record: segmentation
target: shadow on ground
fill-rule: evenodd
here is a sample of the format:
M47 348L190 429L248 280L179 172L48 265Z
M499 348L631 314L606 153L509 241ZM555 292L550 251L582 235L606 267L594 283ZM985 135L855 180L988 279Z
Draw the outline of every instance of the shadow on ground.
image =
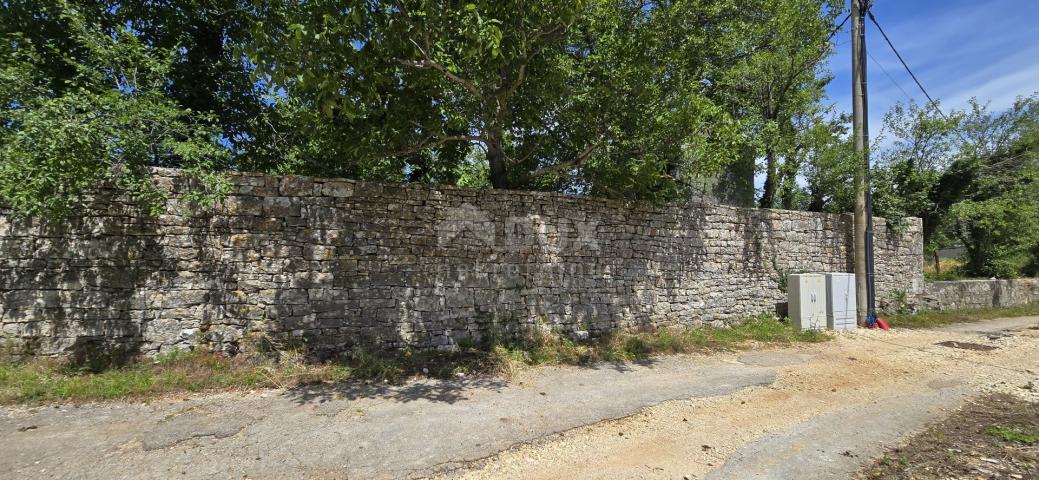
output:
M466 378L448 379L417 379L398 384L349 381L332 384L320 384L300 385L288 388L283 394L298 405L322 403L338 400L383 399L404 403L420 400L438 403L452 404L468 399L474 392L485 391L499 392L509 385L509 381L497 376L481 375ZM621 373L631 373L641 369L652 369L660 361L654 357L627 362L621 361L591 363L575 367L592 370L611 370Z
M484 390L499 391L509 383L503 379L492 377L481 378L450 380L428 379L412 381L402 384L375 384L355 382L343 382L331 385L303 385L287 389L284 395L300 405L327 402L337 400L384 399L404 403L420 400L452 404L465 400L474 392Z

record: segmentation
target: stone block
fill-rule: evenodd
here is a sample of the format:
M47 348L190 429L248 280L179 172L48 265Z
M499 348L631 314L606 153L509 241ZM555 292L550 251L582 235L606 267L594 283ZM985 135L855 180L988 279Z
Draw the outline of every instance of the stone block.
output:
M281 178L279 189L279 194L283 196L313 196L315 193L315 186L313 182L310 178L297 176L286 176Z
M328 261L336 258L336 247L317 245L307 245L303 247L303 259L315 261Z
M323 183L321 194L330 197L344 198L353 196L354 190L354 183L349 181L329 180Z
M301 212L300 202L297 198L280 196L282 197L268 197L263 199L263 214L270 217L299 217Z
M582 337L619 329L730 322L757 311L769 311L784 297L775 279L782 271L838 271L849 269L850 219L846 216L709 206L630 207L616 202L539 193L381 185L338 180L234 174L235 192L206 216L173 209L155 218L135 215L130 201L111 189L92 194L95 206L61 227L15 217L0 207L0 330L7 338L14 331L47 336L46 353L59 353L79 334L139 339L145 353L185 347L190 341L217 350L239 343L247 330L304 336L322 349L449 348L462 338L483 338L493 332L518 332L542 323L554 332ZM1023 302L1039 296L1023 284L933 288L922 283L922 234L916 220L905 231L878 229L877 290L882 303L899 290L925 293L920 301L939 305L977 301ZM174 169L161 174L179 193L185 184ZM46 329L60 322L64 332Z

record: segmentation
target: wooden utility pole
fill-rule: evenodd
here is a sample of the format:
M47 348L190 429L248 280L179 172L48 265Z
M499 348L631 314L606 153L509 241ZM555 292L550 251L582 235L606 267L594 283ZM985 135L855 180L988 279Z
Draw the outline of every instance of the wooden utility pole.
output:
M854 267L856 282L857 316L859 325L866 325L869 312L869 283L867 261L867 179L869 166L868 143L868 123L866 70L865 19L869 0L851 0L852 40L853 123L854 151L858 164L855 177L855 187L856 193L854 211Z

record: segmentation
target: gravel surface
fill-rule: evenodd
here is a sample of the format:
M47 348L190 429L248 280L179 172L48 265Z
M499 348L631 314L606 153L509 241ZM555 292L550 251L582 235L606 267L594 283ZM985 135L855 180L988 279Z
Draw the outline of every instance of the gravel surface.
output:
M401 386L344 384L334 387L307 387L283 391L192 396L143 404L116 403L49 408L0 410L0 432L16 441L0 443L0 479L9 471L15 478L270 478L396 478L421 477L494 454L513 445L602 420L623 417L668 400L725 395L750 386L770 384L777 374L774 368L742 365L710 358L671 356L638 363L602 364L584 368L547 368L510 383L491 378L415 381Z
M889 447L980 394L1000 392L1028 401L1039 401L1039 389L1022 387L1039 384L1039 329L1039 318L979 323L962 329L846 332L826 343L705 356L689 355L662 358L640 364L605 364L590 368L548 368L509 383L491 378L415 382L401 386L367 385L185 396L142 404L114 403L0 409L0 478L403 478L428 476L494 478L846 478ZM997 347L990 351L968 350L937 345L948 340Z
M1038 402L1037 389L1024 389L1030 380L1039 385L1039 330L1029 329L1039 324L1039 317L978 323L944 330L858 331L838 334L834 341L786 350L790 353L812 355L809 361L781 367L776 382L722 397L666 402L621 420L592 425L508 450L459 474L465 478L691 478L758 478L846 478L907 434L945 416L976 393L1001 392ZM897 422L876 421L855 412L874 412L876 418L896 409L925 404ZM961 350L934 345L949 340L998 346L992 351ZM820 441L831 437L843 439L831 448L815 448ZM762 449L763 445L783 445L783 449ZM746 462L754 455L766 462ZM1009 328L1009 334L992 335ZM863 425L869 426L868 435L864 435Z
M863 480L899 480L909 478L916 480L943 480L956 478L1007 479L1021 480L1039 478L1039 403L1026 401L1016 396L996 393L972 401L949 417L910 438L885 453L871 465L861 471L856 478Z

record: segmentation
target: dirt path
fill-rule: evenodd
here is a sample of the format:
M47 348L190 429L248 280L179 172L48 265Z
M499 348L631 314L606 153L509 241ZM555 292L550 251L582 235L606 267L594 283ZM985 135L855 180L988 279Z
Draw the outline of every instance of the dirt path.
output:
M860 332L843 334L827 344L808 346L794 351L812 356L808 362L781 367L776 382L716 398L667 402L621 420L588 426L499 454L462 474L466 478L682 478L735 479L844 478L906 434L914 432L961 405L969 396L982 391L1004 391L1039 401L1035 392L1019 388L1036 379L1039 368L1039 331L1027 327L1039 324L1039 317L995 321L938 331ZM1000 347L991 351L962 350L934 345L947 339ZM743 361L754 358L768 364L768 355L744 354ZM991 334L1006 329L1013 335Z
M416 382L400 387L367 386L194 396L142 404L114 403L76 407L0 408L0 478L392 478L437 475L486 478L843 478L903 435L918 430L976 393L993 390L1035 396L1020 386L1039 378L1039 331L1026 328L1039 322L1036 318L987 323L949 331L860 332L839 335L833 342L796 348L721 355L668 357L644 364L548 369L511 383L486 378L453 382ZM934 345L942 340L999 347L987 352ZM982 325L1015 331L1011 336L990 335Z
M972 400L952 415L930 426L924 431L902 441L898 447L889 450L859 472L854 478L860 480L896 480L910 478L917 480L944 480L956 478L972 478L1021 480L1039 478L1039 403L1027 401L1012 395L994 392Z

